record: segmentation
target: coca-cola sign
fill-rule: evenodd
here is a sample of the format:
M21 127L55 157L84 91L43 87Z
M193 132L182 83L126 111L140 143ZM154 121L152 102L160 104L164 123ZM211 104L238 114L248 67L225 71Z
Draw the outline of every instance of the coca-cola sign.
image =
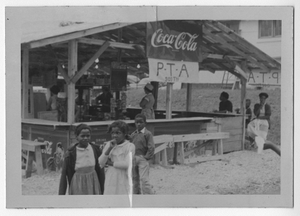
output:
M179 50L196 51L197 49L197 42L194 40L200 35L195 34L191 34L187 32L181 32L181 33L177 35L169 34L164 34L163 29L158 29L152 36L151 41L151 45L154 47L162 47L162 46L173 49L174 51Z
M199 25L187 25L182 21L173 20L175 21L165 21L149 23L147 25L147 56L150 58L163 59L185 61L195 62L199 62L203 59L201 59L200 43L202 35L202 27Z

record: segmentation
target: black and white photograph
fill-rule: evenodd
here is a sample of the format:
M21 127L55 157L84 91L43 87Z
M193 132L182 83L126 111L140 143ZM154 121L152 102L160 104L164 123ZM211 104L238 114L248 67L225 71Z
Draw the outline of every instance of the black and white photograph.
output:
M293 208L294 199L293 162L294 148L294 114L293 23L294 11L292 6L242 6L238 7L196 6L100 6L18 6L5 8L6 131L6 208L13 208L206 208Z

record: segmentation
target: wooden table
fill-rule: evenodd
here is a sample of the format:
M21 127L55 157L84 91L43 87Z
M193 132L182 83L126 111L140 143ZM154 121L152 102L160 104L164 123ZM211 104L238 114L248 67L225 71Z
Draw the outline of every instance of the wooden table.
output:
M25 167L26 173L26 178L30 177L32 172L32 166L34 158L35 157L37 169L37 174L39 175L43 174L44 168L43 170L42 155L41 150L41 146L45 146L46 144L42 142L39 142L27 140L22 139L22 150L23 150L27 151L26 156L26 169Z

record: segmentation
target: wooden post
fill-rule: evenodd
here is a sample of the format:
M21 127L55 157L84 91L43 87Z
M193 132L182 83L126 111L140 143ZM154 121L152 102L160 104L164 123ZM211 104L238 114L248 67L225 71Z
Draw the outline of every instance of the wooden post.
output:
M167 155L167 149L164 149L162 152L162 165L167 166L168 162Z
M245 122L246 114L245 109L246 93L246 79L242 77L241 78L241 105L240 107L241 113L243 117L242 122L242 150L244 150L245 136L245 131L246 133L245 126Z
M154 163L156 164L160 164L161 158L161 152L157 152L159 153L155 154Z
M68 75L69 77L73 77L74 76L76 71L77 71L77 57L78 45L76 40L70 40L68 46ZM75 83L71 82L68 85L68 117L67 121L70 125L71 124L75 122Z
M29 50L28 48L24 48L22 51L22 118L24 119L28 118L29 112L29 106L28 102L29 98L28 90L29 80Z
M187 86L187 94L186 107L186 111L191 111L192 101L192 84L188 83Z
M219 142L218 150L218 154L221 155L223 155L223 140L221 139L217 142ZM221 123L219 123L218 126L218 132L222 132Z
M35 156L36 162L37 174L39 175L43 174L44 170L43 168L42 155L41 148L40 146L36 146L35 149Z
M173 83L167 83L166 101L166 119L171 119L172 117L172 93Z
M181 142L180 145L180 164L184 164L184 142Z
M28 90L27 88L28 94L28 107L29 105L28 109L29 107L28 112L28 118L34 118L34 102L33 91L33 87L32 85L28 85Z
M25 177L27 178L31 177L32 169L33 167L32 166L34 159L34 152L30 151L27 151L26 166L26 170Z
M172 95L173 83L167 83L166 101L166 119L171 119L172 117ZM178 148L178 143L175 142L174 147L173 162L174 164L178 164L177 158Z

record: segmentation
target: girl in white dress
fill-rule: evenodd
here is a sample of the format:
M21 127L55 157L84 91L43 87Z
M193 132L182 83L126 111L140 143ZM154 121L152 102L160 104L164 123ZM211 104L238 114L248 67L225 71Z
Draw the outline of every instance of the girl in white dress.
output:
M132 164L135 152L135 145L129 141L128 130L129 130L128 126L125 122L121 121L114 121L109 127L109 133L111 134L112 140L106 143L102 153L99 159L99 163L101 168L103 168L107 162L108 166L105 176L105 186L104 195L121 195L132 194Z

